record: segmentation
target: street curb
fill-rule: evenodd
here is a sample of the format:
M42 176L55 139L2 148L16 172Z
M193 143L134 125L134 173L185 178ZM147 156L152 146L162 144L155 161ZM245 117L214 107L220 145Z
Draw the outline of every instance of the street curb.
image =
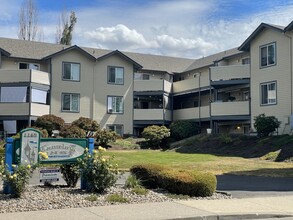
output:
M238 215L237 214L233 215L217 215L203 216L189 217L177 218L165 219L168 220L239 220L256 219L260 219L281 218L293 217L293 215L274 214L243 214Z

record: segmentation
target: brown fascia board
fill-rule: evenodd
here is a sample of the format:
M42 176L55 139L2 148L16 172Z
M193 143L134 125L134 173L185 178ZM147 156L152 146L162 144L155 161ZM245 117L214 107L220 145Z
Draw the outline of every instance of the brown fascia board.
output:
M0 53L8 57L11 55L10 53L5 50L1 48L0 49Z
M116 51L113 51L98 58L97 57L97 61L102 60L114 55L117 55L129 62L133 63L133 64L136 68L141 69L144 67L142 66L138 63L123 53L118 50L114 50Z
M76 45L75 45L65 48L64 49L50 55L42 58L42 60L45 60L53 57L67 52L73 50L77 50L82 53L86 55L89 59L91 59L95 61L96 59L96 58L81 48ZM63 46L66 47L66 45Z
M241 51L249 51L250 49L250 44L252 40L256 38L256 37L264 28L268 28L281 32L285 31L284 30L281 26L277 26L264 23L261 23L247 39L239 46L238 50Z

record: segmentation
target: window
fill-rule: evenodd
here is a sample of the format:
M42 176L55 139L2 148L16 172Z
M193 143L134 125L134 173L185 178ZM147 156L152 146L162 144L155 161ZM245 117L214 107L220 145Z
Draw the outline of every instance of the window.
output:
M250 64L250 58L246 58L242 59L242 65L245 65Z
M113 84L120 84L120 85L124 83L124 68L120 67L108 67L108 83Z
M62 111L79 112L79 103L80 95L78 94L63 93L62 96Z
M123 97L109 96L108 99L108 105L107 112L110 113L123 113Z
M115 131L118 135L123 136L123 125L108 125L107 128L108 126L108 130Z
M276 82L269 82L271 83L267 83L261 84L261 104L263 105L267 105L276 104Z
M80 81L80 64L76 63L68 63L64 62L63 65L63 80Z
M39 64L29 63L19 63L19 69L25 69L36 70L40 70L40 68Z
M150 75L148 74L143 74L143 80L150 80Z
M275 47L275 43L271 44L270 44L260 47L260 49L261 67L265 67L269 66L277 64L276 63L276 59L275 52L276 54Z

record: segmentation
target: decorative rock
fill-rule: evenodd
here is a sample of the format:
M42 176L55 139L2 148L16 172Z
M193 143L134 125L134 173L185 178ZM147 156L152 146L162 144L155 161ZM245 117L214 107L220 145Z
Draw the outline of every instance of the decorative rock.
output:
M117 193L128 199L130 204L131 203L164 202L165 201L173 201L176 199L169 198L164 191L160 190L150 190L147 195L138 195L134 193L129 189L125 189L121 186L111 187L106 193L102 194L96 194L88 193L77 188L70 188L63 186L48 187L40 186L29 186L23 197L18 199L12 198L8 195L3 194L0 190L0 213L13 212L22 212L27 211L46 210L57 209L72 208L83 207L100 206L111 205L112 203L106 201L107 196L111 194ZM220 193L216 193L210 197L193 197L189 199L230 199L232 196ZM97 200L92 202L86 199L88 197L93 195L97 195Z

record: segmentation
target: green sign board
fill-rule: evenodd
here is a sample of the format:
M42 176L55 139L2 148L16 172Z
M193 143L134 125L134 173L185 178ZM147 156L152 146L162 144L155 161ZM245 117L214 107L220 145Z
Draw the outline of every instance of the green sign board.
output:
M21 137L18 139L14 139L13 144L13 152L12 164L25 164L34 163L38 162L42 164L72 163L76 162L78 158L82 158L85 148L93 148L93 140L88 139L84 138L40 138L40 132L37 130L29 128L21 131ZM39 152L43 152L47 153L48 157L47 159L43 159L39 156ZM90 147L90 142L91 140L92 147Z

